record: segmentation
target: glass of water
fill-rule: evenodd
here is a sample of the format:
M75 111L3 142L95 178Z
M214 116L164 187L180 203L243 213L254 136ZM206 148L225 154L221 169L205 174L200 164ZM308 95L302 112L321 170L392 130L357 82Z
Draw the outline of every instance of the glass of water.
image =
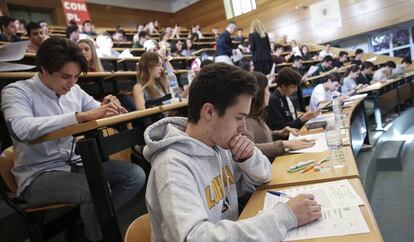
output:
M343 151L343 141L340 128L336 123L329 123L325 128L325 133L327 145L329 149L330 153L330 159L332 162L332 167L337 168L341 168L345 166L345 159Z

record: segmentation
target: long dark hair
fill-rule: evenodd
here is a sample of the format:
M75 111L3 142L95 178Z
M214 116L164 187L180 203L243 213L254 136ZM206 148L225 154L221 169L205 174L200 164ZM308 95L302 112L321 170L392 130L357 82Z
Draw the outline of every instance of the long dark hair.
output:
M161 97L159 89L163 90L164 94L168 92L168 82L164 70L160 77L154 80L156 82L150 82L150 70L161 62L161 56L154 52L145 52L141 57L137 67L137 82L140 83L147 92L151 97L157 98Z
M249 117L257 119L261 119L265 120L266 108L264 102L265 90L268 85L268 81L266 76L263 74L259 72L254 72L252 73L256 78L259 89L257 93L253 98L251 104L250 110Z

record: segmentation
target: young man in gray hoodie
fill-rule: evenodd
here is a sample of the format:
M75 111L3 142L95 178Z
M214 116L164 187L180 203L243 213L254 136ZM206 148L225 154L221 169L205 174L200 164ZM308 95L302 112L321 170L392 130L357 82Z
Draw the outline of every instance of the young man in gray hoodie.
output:
M188 118L172 117L163 119L150 126L145 133L145 140L147 145L144 149L144 155L152 164L152 169L149 177L146 194L146 201L152 225L152 241L280 241L284 239L288 230L319 218L321 214L319 205L315 202L312 195L300 195L290 200L287 204L279 203L271 210L263 212L254 217L238 221L238 198L255 191L255 187L271 179L271 166L269 161L249 139L241 135L246 127L246 117L249 113L251 100L258 88L254 76L237 67L222 63L218 63L204 67L190 86L189 97Z

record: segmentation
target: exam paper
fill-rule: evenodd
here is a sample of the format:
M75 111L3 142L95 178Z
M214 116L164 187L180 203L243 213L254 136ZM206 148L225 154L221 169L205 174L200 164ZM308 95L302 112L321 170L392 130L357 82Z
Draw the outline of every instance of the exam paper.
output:
M289 136L289 140L295 140L304 139L315 140L315 145L311 147L298 150L289 150L290 153L318 153L323 152L329 149L327 145L326 140L325 133L323 132L321 133L295 136L291 134Z
M16 61L22 59L24 56L28 43L28 41L20 41L18 42L9 43L1 46L3 47L1 48L0 49L0 62L12 61Z
M13 63L4 62L0 62L0 72L13 71L29 70L34 68L37 66L23 64Z
M316 117L306 122L309 123L320 122L325 121L329 123L329 122L333 122L335 119L334 113L332 111L331 113L321 114L320 114Z
M356 192L351 185L348 180L345 179L343 180L312 184L310 185L302 186L284 190L276 190L282 192L292 197L296 196L300 194L312 194L315 196L315 200L320 204L323 209L338 208L345 208L349 207L365 205L364 201L360 197ZM282 202L287 202L288 198L284 196L281 197L266 193L263 210L268 210L274 207L277 203Z
M316 66L311 66L308 71L307 74L309 76L310 76L319 68Z
M344 101L351 101L359 99L364 98L368 95L366 94L359 94L351 96Z
M301 194L313 194L317 202L321 205L322 211L322 217L316 221L294 229L290 230L285 241L319 238L334 236L340 236L352 234L366 233L370 232L365 220L359 208L362 205L366 205L353 188L347 179L337 181L315 184L283 190L277 190L285 193L290 196L295 196ZM278 202L287 202L287 197L281 197L266 193L265 198L264 206L263 210L268 210L273 208Z

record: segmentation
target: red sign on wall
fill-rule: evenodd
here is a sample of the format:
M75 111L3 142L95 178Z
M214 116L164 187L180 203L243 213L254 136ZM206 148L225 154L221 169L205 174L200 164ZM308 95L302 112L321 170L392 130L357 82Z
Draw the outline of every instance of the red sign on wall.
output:
M68 22L72 20L74 21L78 24L82 24L83 22L87 20L91 20L89 14L85 0L62 0L62 3L65 16L67 22L70 23Z

